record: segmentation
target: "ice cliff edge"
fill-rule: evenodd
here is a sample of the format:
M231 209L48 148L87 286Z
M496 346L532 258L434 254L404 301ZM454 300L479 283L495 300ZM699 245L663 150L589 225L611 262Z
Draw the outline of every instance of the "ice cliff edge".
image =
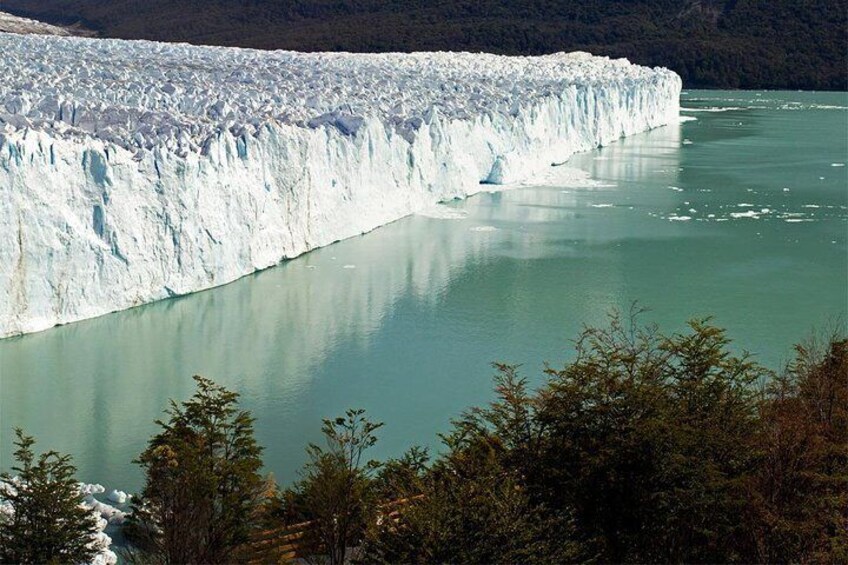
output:
M26 333L216 286L329 243L368 231L437 202L479 192L482 183L501 184L520 180L575 153L677 120L681 82L675 73L577 53L524 58L462 53L368 54L272 52L141 42L0 34L0 213L0 337Z

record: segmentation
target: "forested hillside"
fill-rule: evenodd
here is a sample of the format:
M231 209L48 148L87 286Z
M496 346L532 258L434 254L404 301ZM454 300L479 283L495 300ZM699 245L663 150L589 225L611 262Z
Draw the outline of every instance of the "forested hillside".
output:
M581 49L604 55L623 56L641 64L667 66L681 74L687 87L847 89L848 77L848 0L109 0L0 0L0 9L54 23L66 24L81 21L104 36L276 49L371 51L464 50L516 54L534 54Z

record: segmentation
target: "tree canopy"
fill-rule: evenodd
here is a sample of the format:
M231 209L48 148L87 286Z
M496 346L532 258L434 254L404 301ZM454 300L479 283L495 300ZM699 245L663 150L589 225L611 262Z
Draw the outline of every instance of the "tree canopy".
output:
M83 499L79 483L73 478L76 471L70 456L51 451L36 456L33 448L35 440L17 428L14 457L17 463L12 468L15 477L7 473L0 474L0 500L9 505L10 513L0 512L0 562L29 564L90 562L99 551L93 539L99 531L96 515L82 505Z
M134 498L129 523L124 529L136 549L126 557L144 562L183 563L232 563L235 554L248 539L258 519L259 502L264 490L264 482L260 473L262 448L255 442L252 415L237 408L238 395L203 377L194 376L197 388L191 399L180 404L172 401L167 420L156 421L162 430L150 440L147 448L136 461L145 472L145 485L140 496Z

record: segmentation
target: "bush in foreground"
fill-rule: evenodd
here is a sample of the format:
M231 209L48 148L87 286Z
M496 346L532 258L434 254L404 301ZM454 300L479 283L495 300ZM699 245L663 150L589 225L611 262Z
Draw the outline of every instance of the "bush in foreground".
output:
M348 561L350 549L361 542L366 525L376 520L376 494L373 474L378 466L377 462L364 459L365 452L377 442L375 433L383 424L369 421L362 410L348 410L344 417L324 421L322 430L326 440L326 447L311 444L308 449L310 460L303 469L301 480L278 495L275 512L289 523L310 521L314 524L300 543L308 558L316 557L318 562L339 565Z
M70 456L51 451L36 456L33 450L35 440L17 428L14 457L18 464L11 469L18 475L14 479L7 473L0 474L0 498L8 512L0 511L0 563L77 563L90 562L99 551L93 542L98 531L97 518L89 509L82 506L83 496L74 475L76 470Z
M238 395L202 377L196 376L197 390L191 399L179 405L172 401L168 421L157 421L161 431L150 442L137 461L145 473L145 485L140 497L133 498L132 511L125 533L135 548L125 556L130 560L167 563L231 563L255 526L265 484L261 475L261 450L254 438L253 419L248 412L237 410Z

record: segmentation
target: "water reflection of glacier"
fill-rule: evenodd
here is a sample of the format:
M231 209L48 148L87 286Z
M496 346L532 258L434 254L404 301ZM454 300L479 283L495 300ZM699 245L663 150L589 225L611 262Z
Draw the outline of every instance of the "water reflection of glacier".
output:
M467 217L450 221L414 216L352 240L347 240L221 288L40 333L0 342L0 420L2 444L0 467L9 467L11 429L20 424L40 439L42 445L75 454L82 479L130 488L138 486L138 477L130 463L154 428L151 423L170 398L183 398L191 393L191 374L202 373L240 391L256 416L270 469L287 473L302 460L302 448L317 435L320 417L334 415L341 407L371 403L379 407L396 430L404 429L404 418L413 419L432 437L432 428L486 395L487 381L456 383L455 391L445 390L451 379L435 359L432 366L440 374L427 378L426 367L398 368L391 357L373 353L373 371L389 377L367 381L328 360L338 352L367 349L386 324L414 327L435 310L450 307L449 288L469 288L468 302L478 305L449 322L475 328L490 325L491 335L528 334L539 317L527 305L533 294L581 291L581 298L569 301L569 313L577 322L599 315L591 289L603 292L623 284L624 273L614 266L571 273L569 280L522 279L521 265L529 261L585 256L593 243L612 241L627 231L629 199L639 199L617 189L611 197L603 183L558 176L563 170L553 170L547 187L528 187L447 204L467 211ZM574 161L600 179L626 176L636 182L662 168L676 177L679 128L674 126L624 140ZM427 349L451 353L455 344L428 345L425 338L411 358L427 360ZM475 372L488 373L487 365L498 353L486 351L473 360ZM593 199L616 198L619 211L591 208ZM516 276L500 274L506 260L520 264ZM378 388L373 397L356 398L357 386ZM349 396L322 405L334 389L343 389ZM459 375L467 368L460 362L453 371ZM416 378L415 386L403 379Z

